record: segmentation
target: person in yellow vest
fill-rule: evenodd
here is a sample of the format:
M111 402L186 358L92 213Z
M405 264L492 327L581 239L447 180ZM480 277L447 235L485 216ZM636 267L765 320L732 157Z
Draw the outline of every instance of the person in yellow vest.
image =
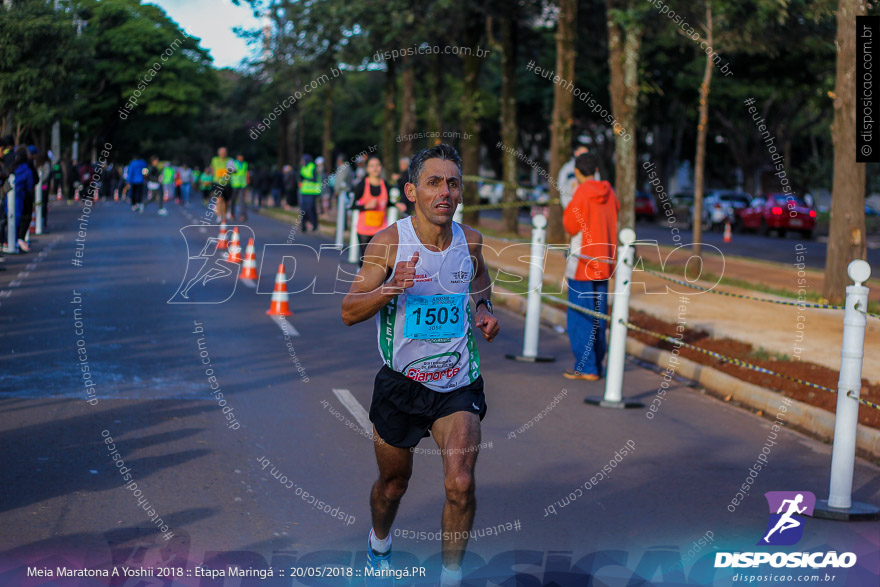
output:
M353 187L353 200L350 207L360 211L357 224L355 228L357 233L360 246L359 266L363 266L363 258L368 244L375 234L387 227L387 218L386 211L388 206L390 186L382 177L382 164L380 158L374 155L368 158L366 165L366 176Z
M322 187L321 177L318 173L316 164L308 154L302 155L302 165L300 171L300 178L299 187L300 193L301 223L301 230L303 233L307 232L306 223L310 224L313 232L318 230L317 200L320 195Z
M233 218L236 216L236 208L238 203L240 203L240 214L239 218L240 222L245 222L247 218L246 198L249 179L248 164L244 159L243 155L239 154L235 160L236 169L231 178L232 188L232 197L230 210Z

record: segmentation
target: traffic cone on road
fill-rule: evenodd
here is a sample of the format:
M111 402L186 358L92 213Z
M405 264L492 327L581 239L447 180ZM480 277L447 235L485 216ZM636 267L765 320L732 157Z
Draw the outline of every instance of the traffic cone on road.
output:
M726 244L732 241L732 233L730 221L725 224L725 227L723 235L723 240Z
M114 201L119 201L119 190L117 189L118 190L114 190Z
M221 222L219 236L218 246L218 250L223 250L227 249L227 230L225 220Z
M56 199L58 201L62 200L62 192L61 188L58 188Z
M291 315L288 304L289 295L286 286L286 276L283 263L280 264L276 275L275 284L272 296L270 308L266 314L270 316L287 316Z
M35 214L32 214L30 223L29 228L29 234L36 234Z
M241 246L239 233L237 227L235 227L233 233L231 241L228 246L229 256L228 260L235 263L242 263L241 252Z
M239 276L240 279L250 279L255 280L259 278L256 270L255 251L253 238L250 238L246 250L246 252L241 272Z

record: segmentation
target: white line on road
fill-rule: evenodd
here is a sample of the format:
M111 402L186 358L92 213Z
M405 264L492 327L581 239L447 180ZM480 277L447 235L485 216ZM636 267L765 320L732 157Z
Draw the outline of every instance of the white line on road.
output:
M272 316L273 320L281 329L284 334L288 334L288 332L290 336L300 336L299 332L295 328L285 317L281 316Z
M370 423L368 413L362 405L357 400L349 390L345 389L339 389L335 388L331 390L349 411L361 427L365 430L372 431L372 424Z

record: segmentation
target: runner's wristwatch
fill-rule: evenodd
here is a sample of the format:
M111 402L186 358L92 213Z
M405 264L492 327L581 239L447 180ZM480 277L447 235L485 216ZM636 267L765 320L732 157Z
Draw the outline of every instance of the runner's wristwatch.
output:
M487 309L490 313L494 315L492 302L485 298L481 298L475 305L475 311L478 310L481 304L485 304Z

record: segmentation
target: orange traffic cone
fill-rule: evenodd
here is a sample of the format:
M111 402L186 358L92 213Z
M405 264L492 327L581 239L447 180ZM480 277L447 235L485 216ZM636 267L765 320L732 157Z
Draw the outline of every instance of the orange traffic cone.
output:
M119 201L119 193L118 189L116 190L114 190L114 201Z
M32 234L36 234L35 212L31 215L31 219L29 227L29 233Z
M266 314L272 316L287 316L291 315L288 304L288 299L289 295L286 286L286 275L284 269L283 263L279 265L275 281L275 286L272 295L270 308Z
M58 188L56 199L58 201L62 200L62 192L61 188Z
M240 279L250 279L254 280L259 278L256 270L255 253L253 238L250 238L246 250L246 252L241 272L239 276Z
M241 246L239 233L237 227L235 227L233 233L231 241L228 246L229 256L228 261L236 263L242 263L241 252Z
M725 224L725 227L723 235L723 240L726 244L732 241L732 233L730 221Z
M227 249L227 230L225 220L221 222L220 229L218 245L218 250L223 250Z

